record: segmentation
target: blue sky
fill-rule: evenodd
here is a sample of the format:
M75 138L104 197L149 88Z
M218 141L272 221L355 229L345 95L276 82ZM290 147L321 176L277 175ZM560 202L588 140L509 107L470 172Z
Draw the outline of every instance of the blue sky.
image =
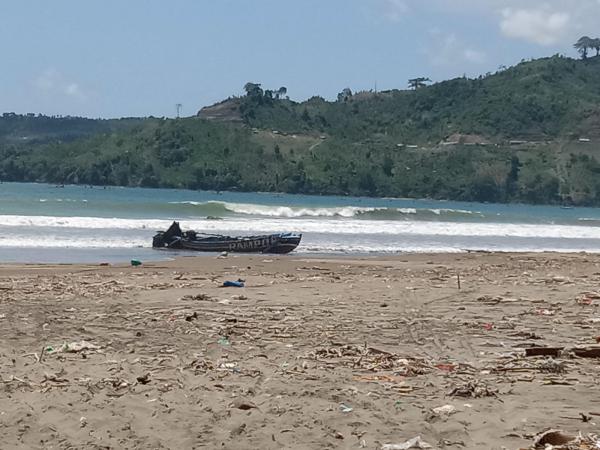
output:
M473 76L496 70L501 65L513 65L522 59L560 53L575 56L572 45L580 35L600 36L600 0L210 0L20 0L0 3L0 51L4 58L0 71L0 111L28 112L95 117L153 116L174 116L176 103L183 103L183 115L194 115L199 108L232 95L240 95L246 81L260 82L267 88L287 87L291 99L302 100L317 94L331 99L346 86L356 90L402 88L410 77L427 76L436 81L466 74Z

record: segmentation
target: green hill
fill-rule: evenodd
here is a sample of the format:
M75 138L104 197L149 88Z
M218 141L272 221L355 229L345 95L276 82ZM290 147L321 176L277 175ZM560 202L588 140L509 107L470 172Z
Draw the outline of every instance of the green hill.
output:
M9 116L0 117L0 178L4 180L234 190L411 197L487 201L600 205L600 164L597 159L600 148L600 57L578 60L557 56L528 62L476 79L459 78L412 90L352 93L345 89L333 103L316 96L298 104L252 84L246 97L232 98L201 110L197 117L168 120L155 118L114 120Z

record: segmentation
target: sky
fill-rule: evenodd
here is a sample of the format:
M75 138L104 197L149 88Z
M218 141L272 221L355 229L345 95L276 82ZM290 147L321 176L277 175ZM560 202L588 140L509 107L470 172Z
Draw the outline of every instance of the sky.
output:
M139 116L175 116L177 102L182 104L182 116L194 115L200 108L233 95L243 95L243 85L250 80L273 90L285 85L292 100L303 100L317 94L331 100L345 87L357 90L405 88L409 78L423 76L438 81L459 76L477 76L527 59L560 54L576 57L572 44L583 35L600 36L600 0L168 0L0 0L0 112L35 113L109 118Z

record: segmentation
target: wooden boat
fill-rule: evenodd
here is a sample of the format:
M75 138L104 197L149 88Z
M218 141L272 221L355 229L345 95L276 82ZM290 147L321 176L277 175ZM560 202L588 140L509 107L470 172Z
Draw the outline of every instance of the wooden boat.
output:
M255 253L270 253L283 254L291 252L299 245L302 235L293 233L282 233L266 235L233 237L229 236L198 233L192 230L183 232L180 227L178 222L174 222L167 231L160 231L153 237L153 247L158 248L183 249L210 252L232 252Z

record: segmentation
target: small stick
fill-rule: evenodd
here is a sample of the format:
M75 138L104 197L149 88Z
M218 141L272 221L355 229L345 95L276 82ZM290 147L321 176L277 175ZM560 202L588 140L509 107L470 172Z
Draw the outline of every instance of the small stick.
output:
M40 362L40 359L37 353L27 353L29 354L24 354L21 356L26 357L32 356L35 357L36 361L39 362Z
M41 350L39 358L38 357L38 362L41 363L42 363L45 350L46 346L44 344Z
M457 277L458 290L461 290L461 286L460 275L458 272Z

